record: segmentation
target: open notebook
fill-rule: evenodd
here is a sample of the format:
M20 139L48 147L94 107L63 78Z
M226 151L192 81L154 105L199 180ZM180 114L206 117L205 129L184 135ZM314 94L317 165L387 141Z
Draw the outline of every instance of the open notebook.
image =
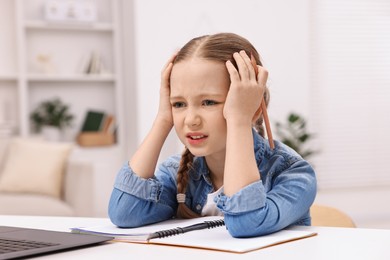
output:
M150 235L163 230L176 230L180 227L185 227L206 221L221 221L221 217L203 217L194 219L175 219L169 220L155 224L137 228L119 228L114 225L97 226L89 227L77 227L70 229L75 233L83 233L115 237L116 241L140 243L159 244L198 248L216 250L229 252L242 253L251 251L283 243L309 237L316 235L316 232L302 231L284 230L264 236L249 238L233 238L227 231L225 226L219 226L209 229L202 229L166 237L160 238L150 239ZM173 232L167 232L170 234Z

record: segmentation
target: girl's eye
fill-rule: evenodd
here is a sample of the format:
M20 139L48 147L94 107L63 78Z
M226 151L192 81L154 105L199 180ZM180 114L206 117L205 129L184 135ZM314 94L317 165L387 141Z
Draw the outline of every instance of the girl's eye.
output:
M202 105L206 106L210 106L218 104L216 103L218 102L211 100L204 100L202 103Z
M181 108L185 106L185 103L183 102L175 102L171 105L175 108Z

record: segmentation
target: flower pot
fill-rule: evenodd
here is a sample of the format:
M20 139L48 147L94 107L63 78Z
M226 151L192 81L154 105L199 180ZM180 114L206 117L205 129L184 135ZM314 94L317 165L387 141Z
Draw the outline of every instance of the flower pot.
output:
M63 136L63 133L61 129L57 127L51 126L43 126L41 130L41 132L43 136L44 139L48 141L53 141L57 142L62 140Z

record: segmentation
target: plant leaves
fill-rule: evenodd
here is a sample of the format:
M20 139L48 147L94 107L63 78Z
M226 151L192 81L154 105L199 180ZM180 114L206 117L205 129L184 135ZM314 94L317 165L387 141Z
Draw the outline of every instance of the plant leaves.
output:
M305 148L307 142L311 140L314 134L308 132L306 128L307 126L306 120L300 115L296 113L292 112L287 116L287 120L286 124L279 122L275 122L275 132L281 141L285 144L290 147L298 153L304 158L306 158L318 152L313 150Z

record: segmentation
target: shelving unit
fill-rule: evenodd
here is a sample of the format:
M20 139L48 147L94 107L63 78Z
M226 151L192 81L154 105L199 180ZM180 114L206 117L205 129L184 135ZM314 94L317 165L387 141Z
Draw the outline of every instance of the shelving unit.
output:
M0 41L1 47L0 55L5 57L0 63L0 124L14 124L15 134L23 136L29 136L33 134L29 116L32 110L41 102L50 98L60 97L64 103L69 104L71 111L75 116L75 121L70 133L73 139L78 132L87 110L92 109L115 115L117 122L123 121L123 95L121 59L121 28L118 20L120 0L106 0L88 1L96 4L97 18L95 22L55 21L47 21L44 17L44 7L47 0L3 0L0 4L0 24ZM93 52L98 54L106 70L100 74L86 74L85 70ZM117 133L118 147L124 143L124 131L119 123ZM46 59L46 63L38 61L38 57Z
M96 4L97 10L97 19L94 23L71 22L54 22L46 21L44 17L44 6L47 0L0 0L0 131L0 138L2 133L8 133L9 128L13 130L14 135L27 137L35 135L30 120L30 115L37 105L43 101L57 97L70 106L70 111L76 117L73 126L67 133L67 141L74 141L80 129L87 111L96 110L114 115L117 123L117 143L111 146L93 147L82 147L75 145L69 160L80 160L92 162L94 167L95 185L99 191L96 195L96 216L106 216L106 206L112 186L110 184L125 157L124 103L122 67L122 31L120 19L122 0L78 0L74 2L88 1ZM105 70L99 74L86 74L85 70L92 53L97 53L104 65ZM50 60L52 66L49 70L36 60L43 55Z

